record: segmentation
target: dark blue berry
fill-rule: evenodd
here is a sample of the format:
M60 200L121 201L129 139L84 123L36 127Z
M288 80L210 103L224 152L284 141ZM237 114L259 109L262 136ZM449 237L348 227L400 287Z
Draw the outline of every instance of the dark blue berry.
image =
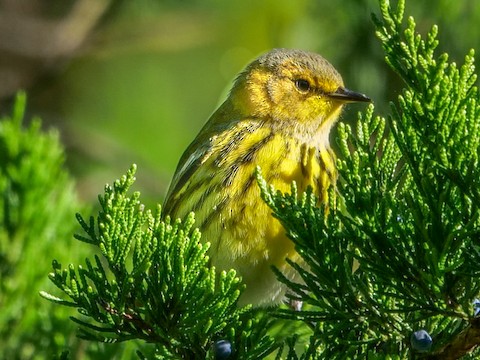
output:
M229 358L232 353L232 346L230 342L226 340L218 340L214 345L215 360L224 360Z
M432 339L428 332L422 329L422 330L417 331L412 334L410 339L412 347L416 350L421 352L425 352L429 351L432 345Z
M477 317L480 313L480 301L479 299L475 299L473 302L474 312L474 316Z

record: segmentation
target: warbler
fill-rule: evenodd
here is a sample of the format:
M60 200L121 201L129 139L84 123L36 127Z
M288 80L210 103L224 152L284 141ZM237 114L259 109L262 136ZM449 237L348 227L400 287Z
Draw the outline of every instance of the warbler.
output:
M272 266L276 267L292 280L296 278L294 271L286 264L286 257L301 263L300 258L279 221L272 216L271 211L261 198L259 187L255 179L255 168L259 166L266 181L280 191L289 191L292 181L296 182L299 192L311 186L322 204L328 204L328 188L336 183L335 156L329 144L330 130L337 120L345 103L370 101L369 97L345 88L342 78L332 65L320 55L300 50L274 49L253 61L238 75L227 98L213 114L181 157L165 199L163 212L173 218L184 218L191 210L195 212L197 224L202 233L202 239L211 243L209 256L213 265L220 270L235 269L247 286L239 301L240 305L250 303L256 306L269 306L283 302L287 287L276 279Z

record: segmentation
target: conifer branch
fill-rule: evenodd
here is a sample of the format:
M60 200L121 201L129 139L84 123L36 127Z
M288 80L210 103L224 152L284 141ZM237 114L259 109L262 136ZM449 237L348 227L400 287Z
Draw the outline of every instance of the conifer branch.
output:
M102 255L86 260L86 267L70 265L65 269L54 260L50 279L70 300L66 300L44 292L40 293L43 297L58 304L76 307L83 316L72 318L80 327L79 336L85 339L110 343L138 339L154 344L159 358L181 358L198 359L213 358L214 344L227 337L240 358L253 359L259 354L268 354L278 347L266 333L268 326L255 328L257 322L245 321L253 316L249 308L237 308L236 304L243 286L233 270L217 274L214 268L209 266L207 252L209 244L200 242L200 232L193 227L195 217L191 213L183 222L179 219L173 222L168 217L162 221L159 205L153 212L140 203L140 195L137 191L130 195L129 190L134 182L136 169L134 165L121 179L105 187L105 194L99 198L101 208L97 217L92 217L87 221L77 214L78 221L85 232L76 238L97 247ZM243 332L252 333L245 339L240 336Z

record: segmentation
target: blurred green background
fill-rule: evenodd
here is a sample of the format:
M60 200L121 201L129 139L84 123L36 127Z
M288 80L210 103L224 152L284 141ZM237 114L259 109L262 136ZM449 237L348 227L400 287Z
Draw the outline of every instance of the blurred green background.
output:
M81 197L91 202L103 185L122 173L134 162L139 165L138 177L143 194L155 201L161 200L181 153L226 94L236 74L257 55L275 47L301 48L321 53L341 72L348 87L371 96L380 112L385 110L402 86L384 64L382 52L375 37L370 13L379 13L377 0L353 0L338 2L323 0L246 0L222 1L218 0L190 1L145 0L127 1L89 0L63 1L1 0L0 12L35 22L40 20L63 25L63 42L70 42L68 35L79 44L68 51L44 55L24 56L21 48L29 43L22 38L2 53L10 55L0 62L0 78L10 66L18 66L19 61L37 61L38 69L27 68L33 76L17 87L29 90L29 112L40 115L46 125L58 127L67 150L68 166L76 177ZM439 24L442 48L461 62L468 49L477 47L479 31L480 3L475 1L418 0L407 3L407 13L416 16L420 31L426 31L435 23ZM38 31L32 30L30 42L41 49L56 47L55 36L46 36L42 47ZM354 105L345 113L344 119L352 118L361 107ZM96 10L84 11L78 20L73 13L82 7L101 7ZM83 19L90 27L86 30L77 24ZM15 87L4 93L5 100L14 93ZM16 30L26 36L27 25ZM69 27L64 24L68 20L75 23Z
M0 114L9 114L14 94L24 88L28 95L28 113L43 118L43 129L56 128L66 149L66 165L74 180L80 200L77 211L84 211L82 203L93 207L106 182L110 183L124 173L133 162L138 164L136 189L142 191L142 198L149 205L162 201L179 157L209 116L225 97L236 74L256 56L275 47L299 48L320 53L340 71L347 87L365 93L373 99L378 112L384 114L403 86L384 63L382 50L375 36L370 13L379 13L377 0L346 0L342 1L314 0L183 0L0 0ZM440 26L440 51L449 53L452 60L462 63L467 50L480 47L480 2L469 0L409 0L405 12L415 17L419 29L424 35L434 23ZM36 285L25 285L33 297L48 286L47 275L53 257L63 256L62 262L81 263L91 248L84 246L78 251L73 238L57 239L56 254L35 254ZM71 358L130 358L131 352L112 349L91 350L91 344L73 343L74 325L55 331L55 343L60 347L68 345L76 347ZM28 351L18 351L18 358L44 358L44 354L32 345ZM343 121L352 121L363 106L352 105L344 112ZM30 313L29 321L34 321L37 311L47 317L51 308L27 308ZM60 326L62 317L69 323L67 316L63 313L55 318L55 326ZM21 308L17 318L26 317ZM0 328L8 329L8 324L0 324ZM25 327L33 329L29 322Z

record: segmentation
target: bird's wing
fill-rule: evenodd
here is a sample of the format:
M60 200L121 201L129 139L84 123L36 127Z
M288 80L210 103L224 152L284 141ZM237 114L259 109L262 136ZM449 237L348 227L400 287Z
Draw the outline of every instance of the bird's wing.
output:
M253 118L243 119L240 121L239 117L232 116L228 121L220 121L225 117L225 113L217 112L209 120L183 154L178 164L173 178L166 196L163 208L163 213L168 214L175 208L177 200L181 198L182 194L189 186L189 182L201 166L214 156L219 165L224 164L223 160L227 158L231 150L238 144L240 144L246 133L255 131L260 126L260 122Z
M169 213L175 201L172 197L174 194L178 194L187 183L191 176L195 173L199 166L207 160L211 154L212 140L209 136L205 136L205 133L200 132L200 133L184 152L177 166L174 176L170 185L164 202L163 211L166 215Z

